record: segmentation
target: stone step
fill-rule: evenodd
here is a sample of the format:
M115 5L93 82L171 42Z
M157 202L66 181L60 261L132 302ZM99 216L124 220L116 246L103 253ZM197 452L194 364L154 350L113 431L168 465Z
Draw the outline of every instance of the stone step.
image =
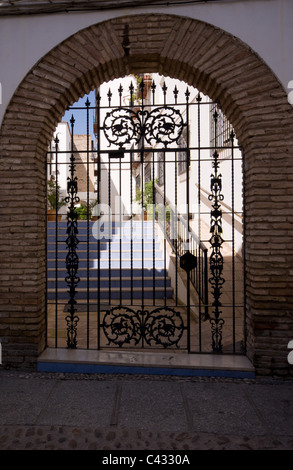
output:
M157 261L157 259L162 259L162 253L157 251L153 253L153 251L145 249L146 250L137 250L132 252L128 250L122 250L121 252L118 250L109 250L100 252L100 260L107 260L110 258L114 260L130 260L132 256L132 260L139 259L153 259L153 255ZM63 250L61 251L57 251L57 259L65 261L68 251ZM87 250L78 250L77 254L80 260L87 259ZM47 260L56 260L56 251L48 251ZM89 251L89 260L94 260L98 259L97 255L97 251ZM143 257L141 256L143 252Z
M125 242L129 242L130 243L132 239L134 243L143 240L151 241L153 240L158 241L158 238L156 234L154 236L152 231L150 231L142 233L143 232L136 232L131 235L130 233L124 234L120 237L120 234L112 234L111 238L109 238L109 235L100 237L100 243L118 242L117 243L121 240ZM96 243L96 246L99 238L95 237L90 233L88 239L87 234L78 234L77 237L78 242L85 242L89 241L89 243ZM66 243L67 235L65 234L58 234L57 239L57 243L63 243L66 247ZM50 234L47 239L49 244L56 244L56 238L55 234Z
M167 274L165 263L158 237L154 233L155 225L144 222L144 227L141 231L141 221L135 224L133 235L137 238L130 240L129 222L120 226L113 223L111 229L113 233L111 239L101 240L99 244L100 252L100 258L98 258L98 242L92 235L91 230L93 223L89 227L89 234L86 220L79 227L77 254L79 258L77 275L81 278L77 286L76 299L83 299L97 299L98 293L101 299L109 299L109 288L111 298L115 299L124 298L130 298L141 299L143 295L146 298L172 298L173 292L170 279ZM48 274L47 295L49 300L55 299L56 293L56 282L55 278L57 273L57 300L68 299L68 287L65 279L68 274L66 270L66 257L68 250L65 243L66 237L66 222L58 224L58 238L56 243L56 231L54 222L48 227L48 235L47 270ZM98 291L98 270L100 274L100 282ZM87 275L89 279L89 287L87 283ZM123 238L119 239L121 232ZM55 260L57 255L57 264Z
M120 258L115 259L111 258L110 260L106 259L101 259L99 260L94 258L89 260L89 269L98 269L99 265L101 270L109 267L112 269L119 269L121 266L121 269L139 268L143 268L150 269L153 267L153 258L135 259L131 260L119 259ZM88 263L88 259L79 259L78 269L87 268ZM155 268L164 268L164 259L156 259L154 264ZM47 260L47 268L55 268L56 262L55 260ZM65 259L59 260L58 258L57 263L58 268L66 267Z
M100 278L109 278L110 275L112 279L116 277L120 278L129 277L133 276L133 278L142 277L142 269L134 268L131 272L131 269L124 269L120 271L120 268L116 268L109 271L108 267L106 268L100 268ZM153 268L149 269L144 268L143 272L145 278L149 277L153 277L154 274L157 277L162 277L167 276L167 271L163 269L157 269L153 270ZM67 271L65 265L57 269L57 276L65 278L67 275ZM78 270L79 277L87 277L87 268L83 268ZM97 277L98 271L99 270L91 268L89 271L89 277ZM55 277L56 272L55 268L49 268L48 271L49 277Z
M134 252L142 250L142 241L133 240L133 242L122 240L121 246L123 251L128 251L132 250ZM100 251L108 251L110 246L112 251L120 251L120 243L119 239L111 242L100 241ZM78 253L84 250L86 251L89 246L89 250L97 253L98 249L98 244L96 240L94 241L90 241L88 245L86 241L80 241L78 244ZM154 242L149 240L145 241L145 239L143 245L144 250L153 250L157 251L161 250L160 244L155 240ZM57 252L67 252L68 250L65 242L61 240L57 242ZM48 241L48 253L56 253L56 243Z
M171 287L163 288L165 287L156 288L154 293L153 288L149 288L143 287L143 294L144 298L148 299L153 298L155 293L155 298L160 299L167 297L168 298L173 298L173 288ZM131 299L131 289L124 289L120 293L120 288L111 288L111 299L119 299L121 294L121 298L126 299ZM76 288L76 300L87 299L87 295L88 293L86 288ZM63 300L68 299L68 289L58 289L57 296L57 300ZM132 298L138 299L142 299L142 288L132 288ZM105 299L109 298L109 288L99 288L100 295L100 299ZM48 300L56 300L56 294L55 289L47 289L47 296ZM89 300L98 299L98 289L91 289L89 292Z
M123 288L131 288L131 282L134 287L149 287L153 288L154 283L155 284L155 288L160 287L165 287L165 282L166 282L166 286L170 287L170 277L166 276L166 281L165 277L155 277L155 281L153 277L134 277L132 280L131 277L106 277L100 278L100 288L108 288L110 280L111 282L111 288L120 288L120 282L122 287ZM93 289L97 288L98 278L96 277L90 277L89 280L89 288ZM87 288L87 277L81 277L77 287L81 288ZM58 288L67 288L67 284L64 278L58 276ZM56 283L54 278L49 278L47 283L48 289L55 289Z

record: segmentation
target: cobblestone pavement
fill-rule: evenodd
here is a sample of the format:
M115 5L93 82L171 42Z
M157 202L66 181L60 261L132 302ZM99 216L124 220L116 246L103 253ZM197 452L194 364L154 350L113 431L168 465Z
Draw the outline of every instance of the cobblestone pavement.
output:
M185 432L178 433L174 432L169 433L139 430L129 430L118 428L110 428L106 429L100 428L61 426L0 426L0 450L110 450L114 451L127 450L201 450L293 450L293 437L289 438L284 437L278 438L271 436L237 436L220 434Z
M0 410L0 450L102 450L106 451L157 450L171 451L208 450L246 450L282 450L293 449L293 381L192 378L142 376L26 373L0 371L0 391L1 395Z

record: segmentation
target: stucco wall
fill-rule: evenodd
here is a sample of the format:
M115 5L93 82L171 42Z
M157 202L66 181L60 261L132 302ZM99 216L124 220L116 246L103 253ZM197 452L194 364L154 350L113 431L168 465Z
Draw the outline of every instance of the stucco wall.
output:
M147 13L159 13L180 15L204 21L214 25L230 33L246 43L250 47L263 59L277 76L286 90L289 82L293 77L293 64L292 55L293 33L293 0L250 0L232 1L227 0L219 3L203 3L188 5L153 6L149 7L82 13L78 12L31 16L0 17L0 82L2 86L2 103L0 107L0 124L6 108L16 88L27 73L47 52L71 35L88 26L119 16Z

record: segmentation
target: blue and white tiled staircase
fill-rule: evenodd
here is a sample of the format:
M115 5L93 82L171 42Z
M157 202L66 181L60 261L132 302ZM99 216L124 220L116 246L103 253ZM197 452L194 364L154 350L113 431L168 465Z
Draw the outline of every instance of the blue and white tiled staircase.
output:
M79 220L78 225L78 233L77 237L79 241L77 252L79 259L79 265L78 274L80 281L77 286L77 292L76 299L85 302L88 296L91 301L98 300L98 269L100 269L100 298L109 302L113 299L139 299L153 299L172 298L173 291L164 261L163 254L153 221L143 221L143 233L141 221L133 221L132 230L133 235L132 244L132 261L131 254L130 222L122 222L121 227L122 234L120 239L120 230L119 223L112 223L112 237L107 239L103 238L100 242L100 262L98 258L98 242L92 231L94 222L90 221L89 226L89 236L87 232L87 221ZM66 222L58 222L57 244L56 242L56 222L48 222L48 257L47 266L48 270L47 293L47 298L52 301L56 299L62 301L68 299L68 289L65 279L67 274L65 261L67 252L66 242Z

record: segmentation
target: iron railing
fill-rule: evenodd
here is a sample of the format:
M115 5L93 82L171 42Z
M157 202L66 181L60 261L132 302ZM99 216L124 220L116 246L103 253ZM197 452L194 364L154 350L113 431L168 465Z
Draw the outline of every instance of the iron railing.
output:
M156 219L161 227L176 257L176 278L178 275L178 269L180 258L187 250L195 256L197 260L196 267L189 272L190 280L199 298L199 316L203 315L204 320L208 319L208 274L208 249L205 244L201 241L195 232L190 228L187 217L177 213L177 210L166 196L158 185L154 182L155 194L155 203L157 207L166 207L162 218L157 210L156 213Z

